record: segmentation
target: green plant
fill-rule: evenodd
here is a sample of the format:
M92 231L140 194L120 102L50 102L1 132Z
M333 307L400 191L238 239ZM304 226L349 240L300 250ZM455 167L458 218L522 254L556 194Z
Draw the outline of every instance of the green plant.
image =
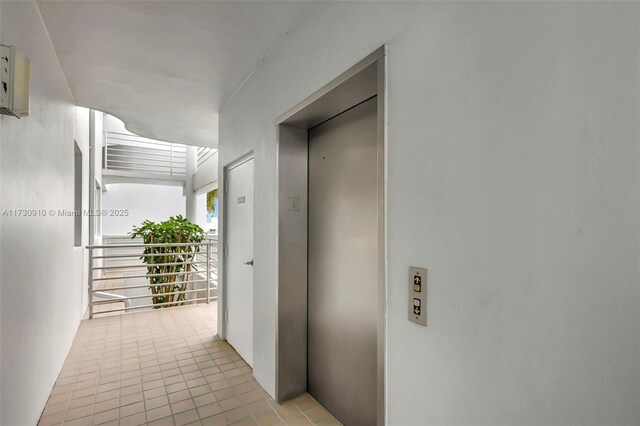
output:
M216 213L215 212L215 201L218 197L218 190L217 188L207 193L207 211L212 214Z
M189 245L177 246L146 247L141 258L147 266L148 275L156 275L147 277L150 283L154 308L170 307L185 304L188 276L192 269L191 263L195 256L200 250L200 244L204 238L204 232L201 227L190 222L179 214L161 223L157 223L147 220L138 227L134 227L130 234L132 238L140 237L145 244L180 243L193 243ZM164 274L159 276L155 274Z

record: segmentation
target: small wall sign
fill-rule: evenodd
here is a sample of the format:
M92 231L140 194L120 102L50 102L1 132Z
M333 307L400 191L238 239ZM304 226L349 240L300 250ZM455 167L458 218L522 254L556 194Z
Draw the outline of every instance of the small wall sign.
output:
M300 211L300 197L287 197L287 211Z

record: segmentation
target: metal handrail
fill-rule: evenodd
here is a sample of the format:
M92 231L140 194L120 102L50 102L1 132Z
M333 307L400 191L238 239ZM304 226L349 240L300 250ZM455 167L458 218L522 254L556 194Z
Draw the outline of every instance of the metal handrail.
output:
M108 249L115 248L124 248L157 247L176 247L195 246L199 246L207 244L205 241L200 243L158 243L148 244L140 243L118 244L96 245L87 245L86 248L95 249L99 249L104 248Z
M186 304L208 302L218 299L212 292L217 290L217 236L207 236L201 243L163 243L145 244L141 242L92 245L86 246L89 256L89 318L102 314L124 312L146 308L168 307ZM143 262L142 258L152 256L187 256L184 262L177 262L175 257L166 262L149 265ZM179 271L169 271L154 273L140 274L140 269L158 266L171 268L171 266L189 266ZM167 253L143 253L145 248L167 248ZM124 303L125 309L102 309L114 303ZM162 301L171 296L182 296L185 300ZM115 240L129 237L123 236L107 236L103 238ZM167 282L151 283L153 277ZM158 293L151 293L151 287L157 289ZM176 290L175 285L181 286L182 290ZM135 263L122 265L122 261ZM149 289L148 293L144 293L144 288ZM107 300L95 300L96 297ZM164 299L153 299L157 297L164 297Z
M144 305L132 307L130 308L116 309L108 311L108 313L112 313L125 311L129 311L141 309L153 308L159 306L164 306L173 304L176 302L164 302L166 303L161 303L149 305ZM197 302L210 300L207 298L198 298L196 299L192 299L188 302ZM103 313L107 313L105 312L100 312Z
M131 301L127 297L120 295L99 291L94 291L94 297L98 297L106 299L110 299L105 301L98 301L93 303L99 304L102 303L112 303L112 300L117 300L123 302L125 306L125 310L131 307Z
M155 284L136 285L132 285L121 287L109 287L109 290L114 291L121 290L125 290L141 288L159 287L168 285L166 284L168 283L159 283ZM192 280L180 281L179 284L187 284L192 283L203 282L207 279L195 279L197 280ZM126 278L130 278L132 277L128 277Z
M138 265L123 265L104 267L94 267L94 270L115 269L123 269L140 268L147 267L147 264L142 264ZM190 265L205 264L206 260L204 261L178 262L166 263L154 263L153 266L171 266L186 265ZM140 255L144 257L144 254ZM168 254L169 256L173 254ZM164 256L167 256L165 253Z
M196 290L189 290L169 292L160 293L156 293L155 296L176 295L184 294L188 294L202 291L201 290ZM129 301L144 298L150 297L146 295L140 295L138 296L132 296L128 297L122 296L119 299L125 302L125 306L129 305L130 307L131 302ZM110 300L106 300L102 301L95 301L94 304L103 304L110 303ZM120 296L113 294L101 292L96 292L96 294L108 294L111 296ZM102 295L98 297L103 297ZM113 298L116 299L116 297Z
M131 171L136 172L147 172L181 177L186 175L186 145L150 139L131 134L104 131L106 144L104 165L107 170Z

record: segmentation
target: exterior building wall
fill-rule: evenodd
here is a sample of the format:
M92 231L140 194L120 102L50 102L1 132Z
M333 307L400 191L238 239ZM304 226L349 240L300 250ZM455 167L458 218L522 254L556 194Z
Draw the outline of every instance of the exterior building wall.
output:
M208 191L212 185L216 187L218 178L218 153L217 151L198 166L197 171L194 176L194 190L199 191L207 188Z
M182 187L146 184L137 184L126 183L122 184L107 184L107 191L103 193L103 210L106 210L107 215L103 217L103 236L125 235L131 231L133 227L141 224L144 220L159 221L167 220L171 216L181 215L185 216L186 212L185 205L185 198Z

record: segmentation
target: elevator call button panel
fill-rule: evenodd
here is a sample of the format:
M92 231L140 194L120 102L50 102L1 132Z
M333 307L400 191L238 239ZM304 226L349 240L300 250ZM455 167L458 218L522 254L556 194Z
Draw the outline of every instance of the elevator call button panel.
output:
M427 285L427 270L428 269L410 266L409 269L409 304L408 317L409 321L426 327L427 318L426 317L426 309L427 297L426 293Z

